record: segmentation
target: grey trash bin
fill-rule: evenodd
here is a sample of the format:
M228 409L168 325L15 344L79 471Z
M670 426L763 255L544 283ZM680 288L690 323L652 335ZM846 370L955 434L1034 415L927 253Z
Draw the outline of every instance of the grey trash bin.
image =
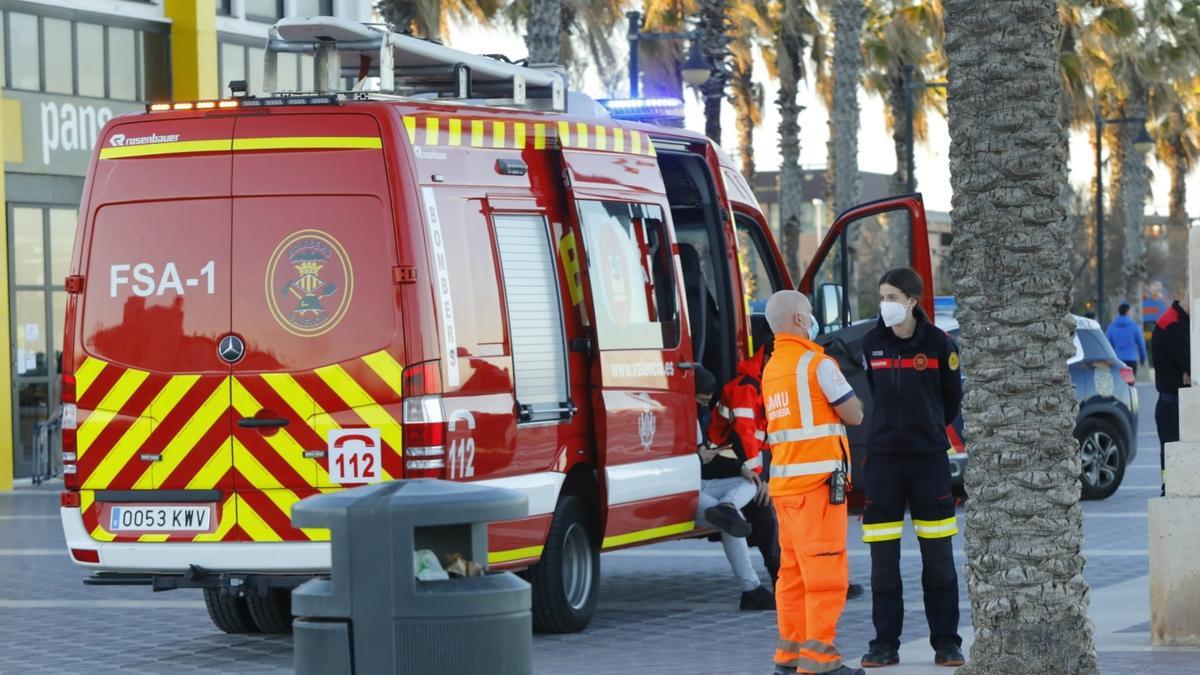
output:
M425 582L415 578L413 551L429 548L441 558L455 552L487 568L487 522L521 518L527 514L527 499L522 493L500 488L420 478L379 484L311 497L293 507L292 521L298 527L331 529L331 577L311 580L292 591L296 675L368 674L525 675L532 672L531 597L529 584L511 573L486 573L482 576Z

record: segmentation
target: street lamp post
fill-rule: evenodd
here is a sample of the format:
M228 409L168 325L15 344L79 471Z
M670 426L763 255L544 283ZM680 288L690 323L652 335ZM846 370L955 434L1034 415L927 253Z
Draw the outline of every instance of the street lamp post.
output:
M1096 312L1097 320L1103 324L1105 320L1104 262L1104 231L1102 138L1105 124L1137 124L1142 125L1134 142L1135 151L1144 152L1153 146L1153 141L1144 125L1146 117L1125 117L1105 119L1097 103L1095 110L1095 233L1097 271L1096 272L1097 293ZM1141 302L1139 297L1135 302Z
M669 32L645 32L641 31L642 15L640 11L630 11L626 13L628 21L629 61L629 82L630 98L639 98L639 73L640 69L639 48L640 41L667 41L692 40L692 45L687 59L681 67L681 74L685 83L692 86L699 86L707 80L711 70L711 66L701 52L699 45L699 31Z

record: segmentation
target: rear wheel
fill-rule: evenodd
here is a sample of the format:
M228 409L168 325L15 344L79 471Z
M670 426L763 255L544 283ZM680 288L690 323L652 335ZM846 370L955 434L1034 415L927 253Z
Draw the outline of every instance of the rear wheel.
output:
M1125 438L1113 424L1101 418L1088 418L1079 427L1076 432L1080 445L1082 495L1083 499L1104 499L1110 496L1117 490L1123 479L1128 451Z
M578 497L567 495L559 500L550 526L546 545L540 562L529 568L526 575L532 586L532 614L535 631L546 633L568 633L582 631L589 623L597 603L600 572L597 537L589 526L584 501Z
M246 602L251 616L258 629L265 633L290 633L292 629L291 596L290 590L284 589L270 589L264 597L252 589L247 589Z
M205 588L203 591L205 603L212 623L223 632L233 634L255 633L260 631L252 617L245 598L233 593L229 589Z

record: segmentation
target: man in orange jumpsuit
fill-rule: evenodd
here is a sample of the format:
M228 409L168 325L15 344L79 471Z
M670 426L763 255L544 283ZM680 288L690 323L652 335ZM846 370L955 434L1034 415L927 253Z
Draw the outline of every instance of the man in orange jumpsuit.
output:
M831 673L835 675L863 675L864 671L845 666L835 645L836 627L846 601L849 573L846 551L847 515L845 492L849 484L849 445L843 424L858 425L863 419L863 407L833 359L808 337L814 321L809 300L797 291L779 291L767 301L766 316L775 337L775 350L763 373L763 396L766 406L768 441L773 452L769 493L778 515L781 564L776 591L777 617L780 639L775 655L775 675L795 673Z

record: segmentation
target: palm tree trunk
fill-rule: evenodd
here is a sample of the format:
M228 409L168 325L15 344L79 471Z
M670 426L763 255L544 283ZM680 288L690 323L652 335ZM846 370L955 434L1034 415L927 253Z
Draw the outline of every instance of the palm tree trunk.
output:
M862 64L861 33L866 11L863 0L836 0L831 10L834 32L833 65L833 102L830 123L829 157L832 188L830 207L834 215L857 204L859 200L860 179L857 162L859 121L858 86Z
M912 168L908 166L907 147L907 129L908 125L904 86L903 67L899 65L889 78L891 85L887 99L892 120L894 153L896 158L896 170L891 177L889 187L893 195L905 194L908 190L908 175ZM908 255L900 253L908 250L910 237L910 227L908 215L899 213L893 213L888 215L889 243L892 258L906 260Z
M1150 173L1144 156L1133 148L1133 142L1141 128L1140 123L1123 124L1118 131L1121 137L1121 144L1126 150L1122 163L1121 172L1124 185L1124 199L1114 205L1114 211L1121 210L1125 236L1122 260L1123 297L1136 309L1135 314L1140 317L1140 310L1146 276L1146 235L1144 223L1144 211L1149 192ZM1139 81L1130 81L1127 86L1128 100L1123 108L1125 117L1145 118L1147 113L1146 91Z
M560 63L562 31L562 0L530 0L530 13L525 38L530 63Z
M1071 353L1069 226L1059 197L1068 171L1064 163L1067 138L1058 113L1060 91L1055 44L1058 22L1056 3L1039 0L996 2L945 0L955 255L951 264L960 305L964 367L972 375L965 402L966 437L970 439L971 463L967 474L966 573L976 639L964 675L1000 673L1098 673L1087 610L1089 590L1083 571L1078 445L1072 436L1076 411L1075 395L1065 362Z
M780 173L780 223L785 261L792 279L800 279L803 269L800 260L801 211L803 206L803 175L799 164L800 146L800 134L799 115L802 108L797 100L799 83L803 75L803 61L806 43L801 30L802 26L800 0L783 0L783 9L778 32L776 58L779 86L778 105L780 110L779 147L781 156Z
M1187 290L1188 275L1187 254L1189 227L1187 208L1187 178L1190 168L1182 140L1177 136L1171 143L1171 154L1169 163L1170 179L1168 222L1167 231L1169 272L1167 276L1170 292L1176 297L1182 296Z
M714 143L721 144L721 109L729 73L726 65L727 47L730 40L727 34L727 22L728 0L700 0L700 39L701 49L711 68L709 79L700 88L703 96L705 120L705 133Z
M735 45L733 52L731 82L732 104L735 112L738 147L742 174L753 187L756 175L755 158L753 144L753 133L761 118L761 90L754 81L753 62L753 53L748 47Z
M396 32L405 33L412 33L414 21L417 13L416 0L381 0L377 6L384 20L391 25Z

